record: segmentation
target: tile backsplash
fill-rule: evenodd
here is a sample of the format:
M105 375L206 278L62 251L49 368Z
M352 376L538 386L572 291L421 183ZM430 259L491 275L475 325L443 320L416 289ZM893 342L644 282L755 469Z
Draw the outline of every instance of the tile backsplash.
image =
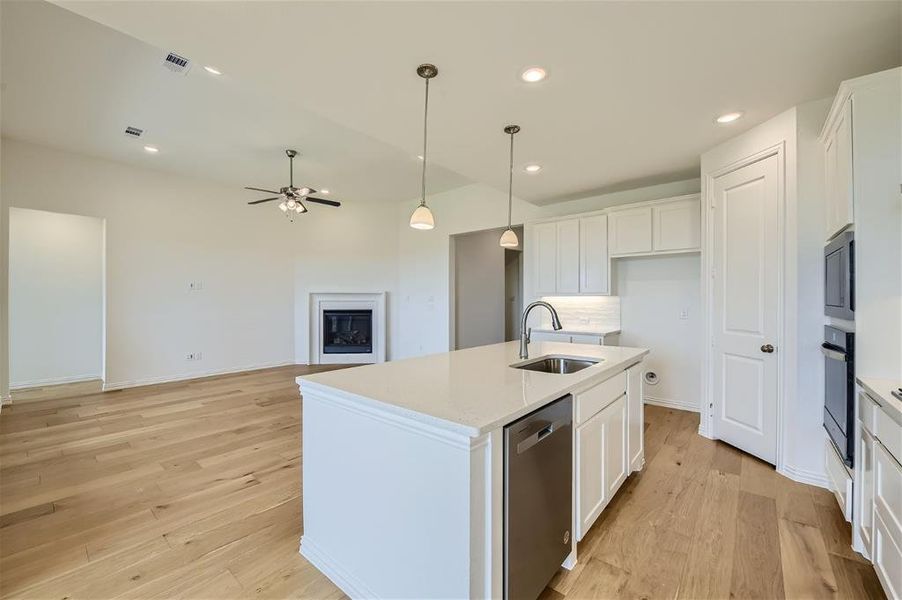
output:
M574 331L581 331L592 332L620 328L620 298L616 296L557 296L541 298L549 303L556 309L564 329ZM541 316L540 324L532 326L537 329L551 329L551 320L548 311L539 309L533 312L540 312Z

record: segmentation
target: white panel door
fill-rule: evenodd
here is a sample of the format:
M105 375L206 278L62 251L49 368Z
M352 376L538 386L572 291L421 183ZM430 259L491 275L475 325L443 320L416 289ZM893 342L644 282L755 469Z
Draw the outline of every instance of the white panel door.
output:
M627 412L626 395L624 395L602 411L605 420L604 433L604 464L605 498L609 502L625 479L628 473L627 464Z
M557 282L556 289L557 293L579 293L580 243L579 239L580 227L578 218L557 222Z
M652 230L651 207L641 207L614 211L609 214L609 249L611 255L647 253L652 251Z
M584 294L609 294L609 285L608 268L609 264L608 251L607 215L597 215L579 219L580 258L580 292Z
M605 505L604 449L605 441L605 412L601 411L577 428L575 438L577 462L577 512L579 516L577 532L577 541L582 538L602 511Z
M695 198L656 205L652 207L653 233L653 250L657 252L699 249L700 245L700 200Z
M712 312L713 424L716 437L773 464L776 459L777 415L778 287L779 276L778 253L778 213L780 202L778 182L778 156L774 155L715 179L713 193L713 301Z
M555 223L539 223L532 227L532 238L531 243L533 284L535 296L552 295L556 293L557 277L557 228Z

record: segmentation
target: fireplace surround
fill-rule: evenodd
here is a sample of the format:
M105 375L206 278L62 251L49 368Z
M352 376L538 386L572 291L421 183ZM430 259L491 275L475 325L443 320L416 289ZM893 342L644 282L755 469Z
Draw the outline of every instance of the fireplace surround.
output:
M385 292L371 293L336 292L332 293L310 293L310 349L309 360L311 364L358 364L384 362L386 341Z

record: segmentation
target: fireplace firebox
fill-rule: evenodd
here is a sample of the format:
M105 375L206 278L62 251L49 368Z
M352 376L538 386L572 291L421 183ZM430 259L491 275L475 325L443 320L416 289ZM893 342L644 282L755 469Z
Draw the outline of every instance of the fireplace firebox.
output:
M323 354L371 354L373 350L373 311L369 309L327 309L322 311L323 319L322 328Z

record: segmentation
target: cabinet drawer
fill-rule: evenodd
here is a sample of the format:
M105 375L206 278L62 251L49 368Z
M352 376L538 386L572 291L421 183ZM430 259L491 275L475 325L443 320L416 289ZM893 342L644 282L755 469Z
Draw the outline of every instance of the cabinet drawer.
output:
M893 457L897 462L902 463L902 426L891 418L886 412L880 408L875 408L874 413L874 425L873 434Z
M874 516L874 528L873 561L875 570L888 598L895 599L902 598L902 544L891 535L878 509Z
M874 497L875 509L881 512L885 523L893 534L899 544L902 545L902 466L888 453L886 448L879 441L875 443L874 454Z
M588 390L575 396L576 406L576 424L581 424L626 393L627 387L627 373L624 371Z
M874 421L875 417L875 413L878 409L874 401L865 392L860 392L858 398L858 416L864 428L868 430L871 434L875 434L875 425Z
M830 481L831 490L836 497L844 517L847 521L851 521L852 495L851 497L852 485L852 480L841 459L829 440L825 442L826 464L826 468L828 477Z

